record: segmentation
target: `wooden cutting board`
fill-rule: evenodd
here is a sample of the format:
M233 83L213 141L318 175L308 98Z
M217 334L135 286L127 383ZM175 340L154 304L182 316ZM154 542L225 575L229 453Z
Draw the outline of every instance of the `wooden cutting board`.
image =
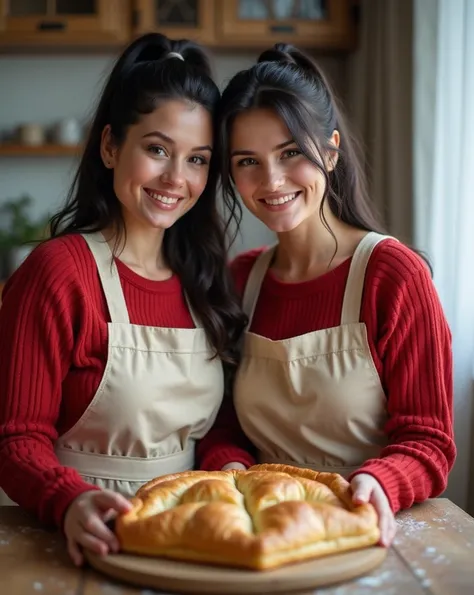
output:
M85 552L89 562L97 570L119 580L140 586L179 593L210 595L216 594L237 595L247 594L272 595L279 593L294 593L352 579L367 573L382 563L387 554L387 550L380 547L372 547L360 550L328 556L311 561L262 572L195 564L168 560L161 558L151 558L122 554L111 555L101 557Z

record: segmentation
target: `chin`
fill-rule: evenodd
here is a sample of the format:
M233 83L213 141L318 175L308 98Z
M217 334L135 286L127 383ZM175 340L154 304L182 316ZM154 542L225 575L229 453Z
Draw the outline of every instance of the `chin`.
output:
M165 230L169 229L175 225L175 223L179 220L179 216L178 218L171 220L158 220L148 221L148 224L152 227L158 230L158 229Z
M270 223L263 221L268 228L272 231L277 234L282 233L286 233L290 232L294 230L298 227L299 223L295 222L276 222L274 221Z

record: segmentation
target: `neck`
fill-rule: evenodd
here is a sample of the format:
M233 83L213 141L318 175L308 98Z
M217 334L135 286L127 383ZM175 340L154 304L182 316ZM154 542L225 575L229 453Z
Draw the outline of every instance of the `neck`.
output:
M150 227L141 227L127 221L125 227L126 233L119 236L117 230L112 229L106 230L104 234L112 251L126 265L140 275L150 279L159 280L170 277L170 271L163 254L163 246L164 230Z
M286 281L302 281L315 278L339 266L343 261L352 256L359 242L367 232L350 226L336 218L328 208L323 212L330 231L324 224L317 212L293 230L278 234L279 243L273 269L278 276Z

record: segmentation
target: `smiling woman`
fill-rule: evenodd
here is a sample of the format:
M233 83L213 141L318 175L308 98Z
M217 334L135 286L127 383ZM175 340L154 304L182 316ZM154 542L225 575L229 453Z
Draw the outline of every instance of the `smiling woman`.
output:
M219 94L202 49L188 41L174 42L159 34L149 34L133 42L116 62L104 89L66 206L51 221L52 239L38 246L6 284L0 314L0 472L0 504L16 502L48 523L63 527L70 554L76 564L82 563L81 546L102 554L118 549L118 542L105 524L111 513L129 509L127 497L152 478L194 468L195 443L207 433L215 418L236 362L237 343L246 320L231 290L226 264L226 233L216 206L216 169L213 158L213 118ZM236 205L230 199L231 215Z
M382 544L389 545L395 534L394 513L443 492L456 455L452 421L452 359L450 331L425 261L407 246L383 233L366 192L360 161L344 117L326 79L314 60L294 47L279 44L261 55L257 64L235 76L224 91L220 105L218 153L221 159L224 191L230 199L237 189L246 207L278 235L278 244L238 256L231 266L249 321L234 389L235 410L229 405L200 445L200 461L203 469L241 467L243 452L256 452L260 462L290 464L349 477L355 504L372 501L378 513Z

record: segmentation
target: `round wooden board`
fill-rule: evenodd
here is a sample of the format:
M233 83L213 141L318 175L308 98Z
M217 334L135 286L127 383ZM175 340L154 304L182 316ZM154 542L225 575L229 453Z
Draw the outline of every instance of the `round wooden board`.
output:
M86 553L89 562L97 570L117 579L143 587L188 594L222 594L239 595L244 594L272 595L278 593L292 593L349 580L367 573L382 563L387 554L387 549L379 547L371 547L365 549L327 556L315 560L283 567L278 569L260 572L181 562L157 558L119 554L100 557L90 553Z

